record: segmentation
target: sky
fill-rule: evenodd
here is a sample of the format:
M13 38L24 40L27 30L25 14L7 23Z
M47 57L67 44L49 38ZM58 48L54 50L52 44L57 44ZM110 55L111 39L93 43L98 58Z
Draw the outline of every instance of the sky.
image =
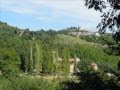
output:
M23 29L28 28L30 28L30 30L38 30L43 29L47 30L50 29L59 30L73 26L79 26L86 29L91 30L96 30L96 27L98 23L99 23L101 19L100 16L101 14L98 12L92 9L88 10L86 6L84 4L83 0L0 0L0 21L6 22L10 25L18 27Z

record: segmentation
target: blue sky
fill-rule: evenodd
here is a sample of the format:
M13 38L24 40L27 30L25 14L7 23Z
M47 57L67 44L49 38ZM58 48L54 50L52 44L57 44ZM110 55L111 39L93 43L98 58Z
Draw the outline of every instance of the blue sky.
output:
M91 30L96 30L96 27L98 23L99 23L101 18L100 17L101 14L100 13L93 10L88 10L84 5L84 0L0 0L0 20L9 24L13 26L16 26L20 28L29 28L32 30L38 30L42 28L47 30L48 29L53 29L58 30L72 26L80 26L83 28L85 28Z

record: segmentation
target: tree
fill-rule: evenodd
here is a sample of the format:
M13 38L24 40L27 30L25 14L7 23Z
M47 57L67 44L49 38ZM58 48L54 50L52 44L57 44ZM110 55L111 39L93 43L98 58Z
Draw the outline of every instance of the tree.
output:
M19 71L19 67L21 62L20 63L20 59L17 53L14 48L1 48L0 51L0 70L2 71L3 75L3 76L10 77L8 76L13 76L17 75Z
M42 66L42 57L43 59L42 52L42 43L40 41L39 44L37 40L35 43L34 59L36 60L34 60L35 62L35 68L36 74L39 74L39 70L40 72L42 70L41 66L42 68L41 64Z
M68 74L69 72L69 66L70 68L69 63L70 56L69 49L65 47L64 49L63 47L63 53L62 51L63 55L63 64L62 62L63 73Z
M108 27L110 30L114 30L117 29L117 31L120 27L120 11L119 13L120 9L120 0L85 0L85 4L90 10L90 8L94 8L94 9L99 11L104 14L102 16L101 15L102 19L100 23L99 23L97 27L99 28L99 31L104 32L105 32Z
M51 49L47 46L49 45L44 45L43 59L42 64L42 72L46 74L51 74L53 71L53 63L52 50L49 50Z
M34 68L34 64L33 57L33 44L34 43L30 42L30 53L28 54L30 54L29 58L30 56L29 61L29 70L32 74Z
M118 43L117 44L118 54L120 54L120 0L85 0L85 4L89 9L91 8L95 8L93 9L100 11L102 13L102 17L101 15L102 19L101 21L98 25L97 28L99 28L99 30L101 33L105 33L107 29L111 30L113 33L113 37L116 42L116 43L112 43L114 44Z

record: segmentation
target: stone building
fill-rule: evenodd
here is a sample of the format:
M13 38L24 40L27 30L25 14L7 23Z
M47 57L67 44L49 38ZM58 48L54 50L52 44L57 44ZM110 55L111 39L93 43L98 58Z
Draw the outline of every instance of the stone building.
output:
M78 72L77 65L80 61L81 60L77 57L73 58L69 58L69 67L70 65L69 70L70 70L69 73L72 74ZM56 57L55 53L57 52L53 51L53 59L55 60L52 60L56 63L62 63L63 62L63 58L62 58L58 56L56 59L55 55Z
M73 58L71 58L69 59L70 69L70 73L73 73L71 74L78 72L77 67L77 65L80 61L81 60L77 57Z

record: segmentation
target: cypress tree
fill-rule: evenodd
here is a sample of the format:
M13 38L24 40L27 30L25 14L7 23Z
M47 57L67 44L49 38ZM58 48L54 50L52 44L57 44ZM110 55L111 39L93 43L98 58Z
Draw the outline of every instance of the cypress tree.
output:
M29 63L29 70L32 74L34 67L33 69L34 65L33 62L34 64L33 59L33 44L30 40L30 54L29 58L30 56Z
M35 50L34 54L35 58L34 57L35 63L35 70L36 74L39 74L39 71L42 71L42 67L41 69L42 65L41 67L42 63L42 48L41 44L42 46L41 42L37 43L39 42L35 42Z
M63 71L65 74L69 73L69 62L70 54L68 48L65 47L63 50L63 64L62 65Z

